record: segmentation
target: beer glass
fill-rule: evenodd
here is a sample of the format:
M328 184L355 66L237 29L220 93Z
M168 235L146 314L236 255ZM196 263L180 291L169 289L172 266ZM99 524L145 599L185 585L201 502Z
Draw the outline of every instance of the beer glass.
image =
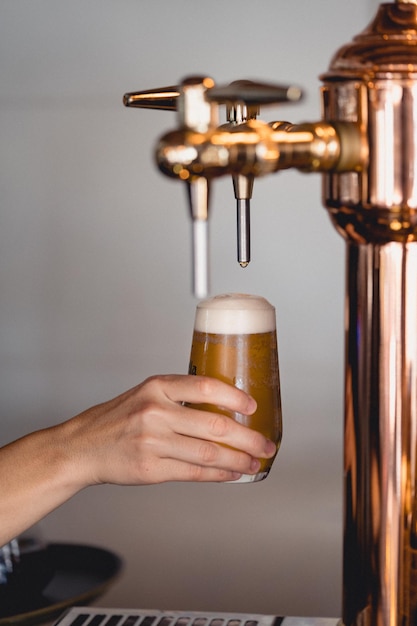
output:
M267 300L259 296L243 294L223 294L204 300L197 305L191 351L189 373L217 378L234 385L250 394L257 402L257 411L252 415L248 416L233 412L208 404L199 404L198 408L227 415L244 425L260 432L275 443L279 447L282 435L282 420L277 345L275 309ZM237 482L256 482L267 478L274 459L260 459L261 466L257 475L243 475Z

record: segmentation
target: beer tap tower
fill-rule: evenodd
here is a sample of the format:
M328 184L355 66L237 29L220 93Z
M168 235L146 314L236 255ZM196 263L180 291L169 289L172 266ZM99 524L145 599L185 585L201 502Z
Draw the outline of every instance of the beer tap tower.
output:
M417 151L417 0L399 0L381 5L371 25L335 54L328 71L322 76L322 121L304 124L281 122L265 123L257 118L259 107L270 103L299 100L301 93L297 88L238 81L222 88L209 77L190 77L177 87L126 94L125 105L178 110L179 127L160 138L156 148L156 159L161 172L185 182L193 225L194 291L199 298L208 291L207 229L209 189L212 179L227 174L233 176L238 212L238 253L241 264L249 262L249 204L253 178L291 167L323 174L323 201L336 228L346 241L345 475L343 618L344 626L416 626L417 622ZM218 126L218 111L224 103L229 109L228 123Z

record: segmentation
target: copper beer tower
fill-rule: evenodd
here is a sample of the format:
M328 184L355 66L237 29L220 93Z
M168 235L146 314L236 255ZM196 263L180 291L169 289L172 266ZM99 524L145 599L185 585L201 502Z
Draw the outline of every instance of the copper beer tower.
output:
M160 170L185 182L193 224L194 292L202 297L208 289L207 232L209 190L212 179L225 174L233 176L238 218L238 260L243 266L250 261L250 199L253 178L287 168L323 173L323 201L336 228L346 241L345 479L343 622L345 626L417 626L417 237L417 0L381 4L373 23L334 55L328 71L322 76L322 121L298 125L287 122L266 123L258 119L259 108L268 103L298 99L301 93L295 88L241 81L222 87L207 77L190 77L177 87L126 94L125 105L178 110L179 126L160 139L155 154ZM227 106L228 122L219 126L218 111L222 104Z

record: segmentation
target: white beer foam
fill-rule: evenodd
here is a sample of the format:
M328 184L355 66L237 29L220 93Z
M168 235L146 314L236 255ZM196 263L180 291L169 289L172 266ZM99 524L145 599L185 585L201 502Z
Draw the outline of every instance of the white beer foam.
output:
M197 305L195 321L195 330L215 334L253 334L274 331L276 327L275 308L265 298L255 295L235 293L229 293L215 296L202 301Z

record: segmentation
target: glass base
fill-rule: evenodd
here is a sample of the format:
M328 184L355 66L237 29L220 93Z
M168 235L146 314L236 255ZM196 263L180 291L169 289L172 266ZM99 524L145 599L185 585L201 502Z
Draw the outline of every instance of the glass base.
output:
M269 473L269 469L258 473L254 475L250 475L242 474L242 475L238 480L228 481L226 481L230 484L245 483L249 483L258 482L263 480L266 479Z

